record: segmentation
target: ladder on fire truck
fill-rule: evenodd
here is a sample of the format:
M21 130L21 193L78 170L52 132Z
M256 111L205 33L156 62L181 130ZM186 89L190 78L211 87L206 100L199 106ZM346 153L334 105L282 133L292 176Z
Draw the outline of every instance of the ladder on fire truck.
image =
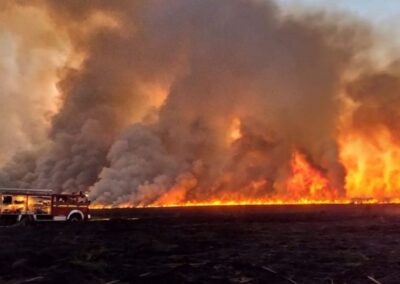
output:
M49 189L30 189L14 188L0 187L0 193L3 194L12 194L31 195L49 195L53 194L53 190Z

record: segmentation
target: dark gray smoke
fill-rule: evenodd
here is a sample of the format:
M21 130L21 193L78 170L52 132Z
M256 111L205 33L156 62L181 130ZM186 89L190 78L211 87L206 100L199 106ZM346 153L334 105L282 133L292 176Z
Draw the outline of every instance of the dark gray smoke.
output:
M340 108L339 93L343 86L344 75L351 70L357 55L370 44L369 30L359 23L319 13L292 18L281 14L277 6L270 2L235 0L114 1L98 0L84 2L71 0L38 2L39 7L47 10L56 28L68 35L75 52L85 58L77 68L64 68L60 73L59 89L62 94L62 107L53 118L49 136L52 143L28 169L26 174L7 175L18 177L19 184L73 191L91 188L92 198L99 203L145 205L167 197L174 201L206 200L213 196L230 196L245 199L285 195L291 157L295 148L305 154L310 162L328 177L332 188L343 194L345 170L338 159L337 125ZM230 136L236 120L240 135L232 140ZM6 168L8 173L18 161L14 161ZM356 87L350 87L352 93L357 94Z

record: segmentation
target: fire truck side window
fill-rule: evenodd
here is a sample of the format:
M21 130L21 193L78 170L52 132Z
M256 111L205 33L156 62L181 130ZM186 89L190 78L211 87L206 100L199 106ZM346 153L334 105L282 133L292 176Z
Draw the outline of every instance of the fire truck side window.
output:
M81 204L87 204L88 202L88 198L85 196L79 196L78 199L78 203Z
M68 200L67 198L69 204L76 204L77 202L77 197L73 196L68 196Z
M67 198L64 196L58 196L56 199L56 203L60 204L64 204L67 203Z
M67 205L76 204L77 200L75 196L71 196L65 195L66 196L61 195L59 196L52 197L55 199L53 199L55 203L56 204L60 205L65 204Z
M7 205L12 204L12 196L3 196L2 201L3 204Z

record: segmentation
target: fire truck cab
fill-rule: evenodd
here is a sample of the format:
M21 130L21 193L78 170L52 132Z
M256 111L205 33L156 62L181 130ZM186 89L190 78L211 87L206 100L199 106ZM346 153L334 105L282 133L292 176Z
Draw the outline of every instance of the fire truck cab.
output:
M81 192L77 193L59 194L54 194L52 190L42 189L22 189L0 188L0 220L12 220L16 222L47 221L84 221L90 219L89 207L90 203L87 196Z

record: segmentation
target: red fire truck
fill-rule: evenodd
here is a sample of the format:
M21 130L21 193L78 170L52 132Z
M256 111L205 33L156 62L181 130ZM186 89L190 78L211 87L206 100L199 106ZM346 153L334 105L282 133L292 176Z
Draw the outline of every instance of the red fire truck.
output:
M18 222L47 221L69 221L73 222L80 221L84 221L90 219L89 207L90 203L87 196L81 192L77 193L71 193L67 194L63 193L58 194L46 189L24 189L0 188L0 220L12 220Z

